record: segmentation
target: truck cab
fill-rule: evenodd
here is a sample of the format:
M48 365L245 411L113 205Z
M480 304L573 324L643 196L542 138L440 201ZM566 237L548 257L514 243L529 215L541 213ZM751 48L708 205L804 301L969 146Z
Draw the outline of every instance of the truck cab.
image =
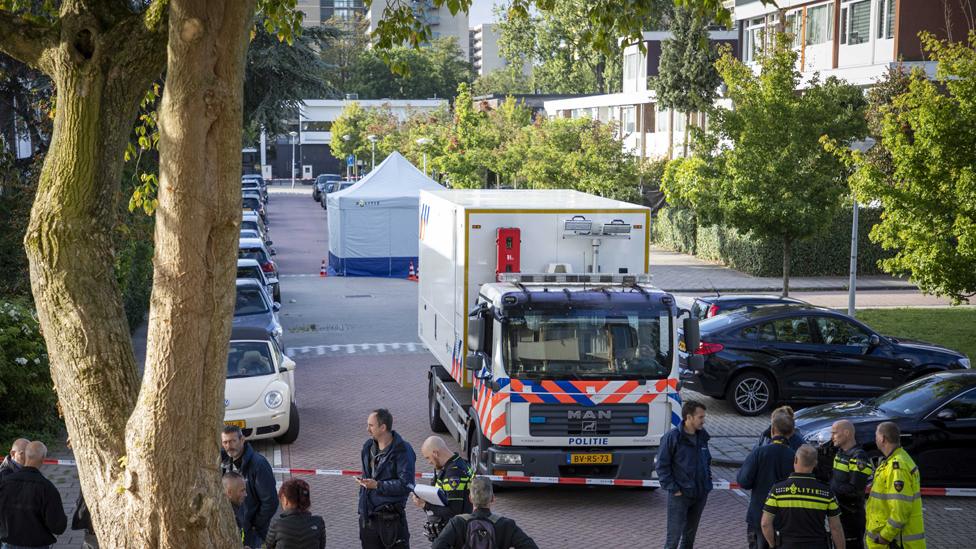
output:
M527 476L580 477L643 479L652 476L654 463L652 447L658 446L662 434L671 427L671 411L677 401L674 365L676 307L670 294L636 284L536 284L520 282L514 275L511 282L484 285L470 320L467 365L474 378L472 431L481 436L473 437L470 454L473 466L485 473Z

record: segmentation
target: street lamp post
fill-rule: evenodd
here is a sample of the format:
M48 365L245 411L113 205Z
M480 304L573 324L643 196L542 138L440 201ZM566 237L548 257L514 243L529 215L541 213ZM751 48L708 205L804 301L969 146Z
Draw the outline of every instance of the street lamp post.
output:
M295 169L295 150L296 138L298 134L296 131L290 131L289 134L291 138L292 143L291 160L291 188L294 188L295 184L295 176L296 178Z
M379 138L377 135L371 134L366 137L371 142L372 146L371 167L371 172L375 167L375 154L376 144Z
M426 145L431 144L431 139L424 137L416 139L416 143L422 147L423 151L423 170L425 175L428 175L427 166L427 154Z
M854 197L853 202L852 224L850 254L849 283L848 308L848 316L855 317L857 269L858 247L858 224L859 205L856 197ZM877 141L874 138L868 137L863 140L853 143L850 148L862 154L873 148Z

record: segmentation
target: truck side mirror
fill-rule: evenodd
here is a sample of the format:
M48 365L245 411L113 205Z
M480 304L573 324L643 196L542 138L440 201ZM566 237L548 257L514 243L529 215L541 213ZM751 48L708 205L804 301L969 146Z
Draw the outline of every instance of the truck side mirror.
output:
M479 315L479 316L468 319L467 349L471 352L479 352L483 350L483 336L485 329L485 319Z
M695 351L697 351L700 345L700 327L698 319L690 317L686 317L683 321L683 336L685 345L685 349L690 355L694 355Z
M478 352L473 352L475 353L468 354L465 359L465 369L476 373L481 371L485 365L485 360L486 356L482 353Z

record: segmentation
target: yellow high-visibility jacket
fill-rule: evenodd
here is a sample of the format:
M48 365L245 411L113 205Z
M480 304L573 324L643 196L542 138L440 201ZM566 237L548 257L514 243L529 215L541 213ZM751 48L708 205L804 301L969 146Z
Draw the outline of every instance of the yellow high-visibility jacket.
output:
M869 549L889 547L880 543L880 537L889 542L896 541L905 549L922 549L926 547L924 532L922 504L919 473L916 464L903 448L898 447L876 469L871 490L866 507L866 525L865 544Z

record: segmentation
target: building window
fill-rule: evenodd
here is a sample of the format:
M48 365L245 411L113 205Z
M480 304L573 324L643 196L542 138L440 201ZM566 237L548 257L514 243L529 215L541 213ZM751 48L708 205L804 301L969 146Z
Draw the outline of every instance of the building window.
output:
M623 108L622 112L623 116L623 131L626 133L632 133L636 131L636 108L633 106Z
M801 45L802 30L801 26L802 18L802 12L798 11L790 12L786 17L785 31L791 36L791 44L794 49L799 48Z
M878 12L877 35L877 39L893 39L895 11L895 0L879 0L878 5Z
M304 121L302 124L302 132L326 132L331 131L332 121Z
M805 44L809 46L823 44L830 41L832 37L833 27L833 4L823 4L807 9L806 31Z
M868 42L870 31L870 20L871 0L858 0L860 1L850 2L842 7L841 16L841 33L840 40L842 44L856 45Z
M629 81L637 78L639 69L639 55L636 53L632 54L626 54L624 61L624 79Z
M756 18L748 21L744 34L744 39L743 56L746 62L751 62L756 60L763 48L764 37L765 33L765 18Z

